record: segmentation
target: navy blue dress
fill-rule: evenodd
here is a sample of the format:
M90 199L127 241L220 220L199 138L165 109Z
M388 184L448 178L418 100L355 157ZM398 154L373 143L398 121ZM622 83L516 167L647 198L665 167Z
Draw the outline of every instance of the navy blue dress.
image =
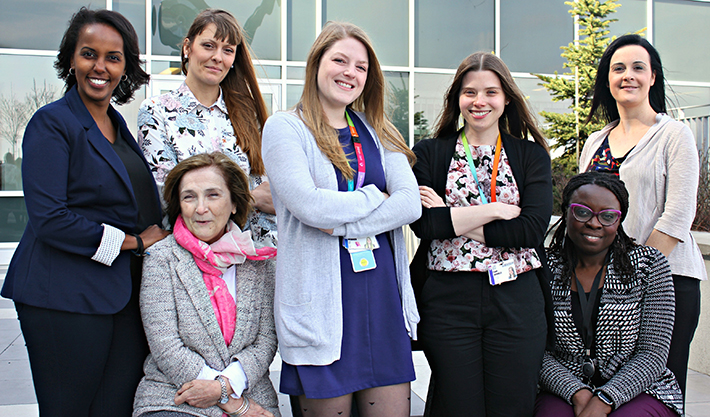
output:
M348 251L340 244L340 264L342 279L343 335L340 359L327 366L294 366L283 362L281 375L280 392L291 395L304 395L312 399L332 398L369 388L405 383L416 379L412 361L410 340L406 331L396 277L393 253L387 232L376 236L380 247L373 251L377 267L372 270L354 273ZM387 190L379 151L367 129L354 113L349 112L361 140L366 163L365 185L374 183L382 192ZM355 172L357 168L352 139L349 128L339 129L339 139ZM340 191L348 191L348 186L340 171L335 169Z

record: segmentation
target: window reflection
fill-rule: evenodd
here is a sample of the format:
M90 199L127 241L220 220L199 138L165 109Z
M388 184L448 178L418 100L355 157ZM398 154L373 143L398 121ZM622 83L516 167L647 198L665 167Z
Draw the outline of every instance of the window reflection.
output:
M128 19L136 31L139 39L139 46L141 53L145 53L146 47L146 43L145 39L146 35L145 18L146 10L145 0L113 0L112 10L114 10L120 13Z
M50 57L22 56L0 55L0 79L4 80L0 84L0 159L3 163L2 178L0 190L21 190L21 180L14 173L13 164L19 167L22 155L22 139L26 125L36 110L42 106L59 98L63 95L64 83L58 79L52 66L54 58Z
M609 37L616 37L630 33L634 33L647 27L647 0L623 0L615 11L615 13L610 14L608 18L618 19L618 21L609 23Z
M316 24L315 7L316 1L312 0L292 0L288 1L287 20L288 35L287 46L287 59L293 61L305 61L309 50L316 37Z
M337 0L323 0L323 23L330 21L345 21L353 23L359 26L367 33L373 43L376 53L381 65L389 65L406 66L408 62L408 0L364 0L356 2Z
M665 76L670 80L697 81L710 81L710 55L708 51L708 39L710 39L710 3L695 2L672 0L657 0L655 4L654 19L654 43L660 54L663 63Z
M387 97L386 110L390 120L401 134L407 144L411 145L409 139L409 107L408 103L409 97L409 92L408 73L400 72L385 72L385 81L387 88Z
M541 84L540 80L536 78L526 78L516 77L515 81L517 85L523 93L531 110L536 116L538 124L542 127L545 122L539 112L546 111L560 113L568 113L572 111L569 107L573 104L570 100L558 101L552 101L550 94Z
M562 72L562 65L564 61L560 47L568 45L574 38L574 25L572 16L569 12L570 8L561 1L557 7L550 7L550 0L528 0L524 1L500 1L501 17L500 21L501 29L501 57L512 71L542 73Z
M152 0L152 19L153 23L152 32L152 46L154 55L179 55L181 44L191 24L199 12L207 8L215 8L227 10L233 13L246 32L252 48L258 58L280 60L280 3L276 0L241 0L237 2L229 0Z
M2 13L0 13L0 47L9 48L51 50L57 50L60 42L72 15L78 11L81 6L89 6L91 1L83 0L24 0L20 2L3 1Z
M26 209L23 197L2 197L0 200L0 242L19 242L28 221ZM5 164L2 164L4 174Z
M420 140L432 137L435 124L439 116L443 106L445 93L453 79L453 75L449 74L437 74L415 73L414 78L414 132L413 145Z
M416 0L415 5L415 65L420 67L443 68L455 69L464 58L472 53L479 51L489 52L494 50L494 0L450 0L446 2L435 0Z

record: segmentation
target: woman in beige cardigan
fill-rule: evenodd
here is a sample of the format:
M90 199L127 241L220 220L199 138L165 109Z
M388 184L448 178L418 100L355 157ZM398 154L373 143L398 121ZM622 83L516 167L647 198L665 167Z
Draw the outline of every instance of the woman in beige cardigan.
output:
M597 115L609 125L589 136L580 157L580 171L594 170L615 173L624 181L629 192L629 212L623 225L628 234L640 244L657 248L668 258L674 280L676 308L674 326L667 366L675 374L684 395L690 344L699 321L700 307L700 281L707 279L703 257L690 231L695 214L699 172L698 153L693 135L688 127L667 115L663 70L659 54L649 42L637 35L623 35L610 44L600 60L589 119Z
M273 315L274 274L273 262L266 259L275 256L275 249L270 247L255 249L249 232L241 232L252 201L246 176L236 164L222 153L198 154L181 162L172 170L165 181L164 196L173 233L159 245L153 246L144 264L140 301L142 317L151 352L145 364L145 376L137 388L133 417L202 416L220 417L224 413L237 416L279 416L276 393L270 381L268 368L274 357L277 345Z

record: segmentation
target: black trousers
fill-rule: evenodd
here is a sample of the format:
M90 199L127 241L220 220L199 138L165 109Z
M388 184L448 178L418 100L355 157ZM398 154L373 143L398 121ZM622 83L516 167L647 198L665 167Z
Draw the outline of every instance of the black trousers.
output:
M687 375L690 346L696 329L698 325L701 310L700 281L694 278L674 274L673 278L675 293L675 319L669 354L667 362L667 367L675 374L683 394L683 401L685 402Z
M40 308L16 302L16 309L28 351L34 386L39 406L40 417L113 417L131 417L134 397L137 385L143 375L142 365L148 353L148 348L140 317L136 297L121 311L112 315L79 314Z
M472 272L458 272L454 273L431 271L423 288L420 308L419 336L431 368L434 387L432 401L427 407L430 416L530 416L533 412L538 377L545 346L547 330L542 290L534 271L519 275L518 280L491 287L486 273Z

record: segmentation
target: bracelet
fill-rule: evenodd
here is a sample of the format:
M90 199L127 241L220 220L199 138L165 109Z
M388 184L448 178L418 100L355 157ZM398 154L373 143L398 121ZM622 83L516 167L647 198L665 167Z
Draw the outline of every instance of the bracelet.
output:
M133 250L131 252L137 256L141 257L145 255L145 251L144 244L142 239L139 235L134 233L135 234L131 234L136 238L137 244L137 249Z
M231 416L241 417L245 415L248 411L250 407L250 403L248 397L247 399L246 395L242 395L243 402L241 406L235 411L231 413L225 413Z

